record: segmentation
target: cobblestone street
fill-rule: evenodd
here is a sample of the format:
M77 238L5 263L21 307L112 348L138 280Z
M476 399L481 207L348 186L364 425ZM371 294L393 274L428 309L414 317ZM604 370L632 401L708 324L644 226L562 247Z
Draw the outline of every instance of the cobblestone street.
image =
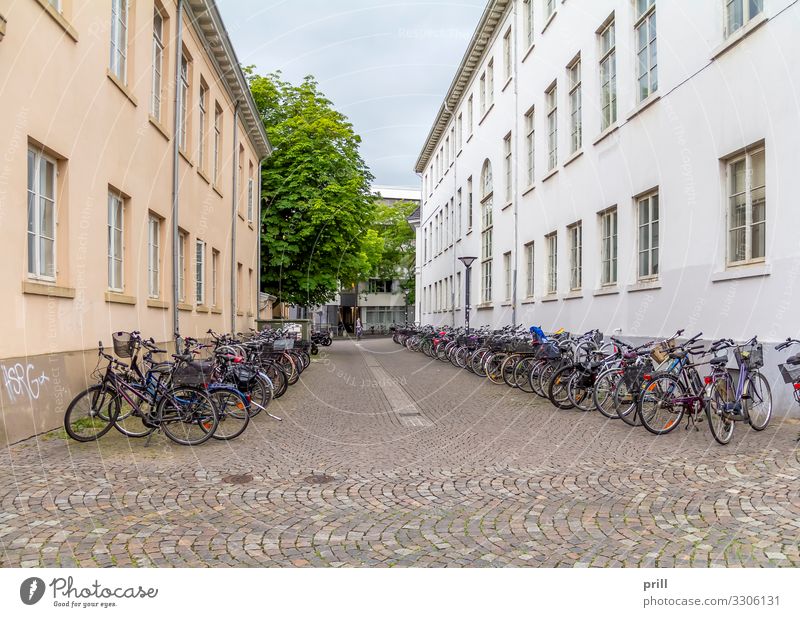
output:
M11 446L0 454L0 565L5 566L680 566L800 566L800 464L797 447L798 424L776 420L761 434L739 425L729 447L717 446L703 423L699 432L682 430L659 438L595 414L555 410L549 404L407 351L384 339L356 343L338 340L319 355L298 384L270 408L283 422L259 415L239 440L183 449L156 435L150 447L112 431L97 444L80 444L63 439L57 432Z

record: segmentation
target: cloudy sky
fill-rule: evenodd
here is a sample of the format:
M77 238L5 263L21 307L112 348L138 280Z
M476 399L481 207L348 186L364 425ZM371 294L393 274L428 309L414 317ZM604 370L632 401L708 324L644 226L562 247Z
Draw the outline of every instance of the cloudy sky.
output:
M280 69L289 81L297 82L310 73L316 77L322 90L351 121L363 139L363 155L376 177L377 185L418 186L420 181L412 168L485 5L485 0L412 0L216 0L240 61L244 65L254 64L261 74Z

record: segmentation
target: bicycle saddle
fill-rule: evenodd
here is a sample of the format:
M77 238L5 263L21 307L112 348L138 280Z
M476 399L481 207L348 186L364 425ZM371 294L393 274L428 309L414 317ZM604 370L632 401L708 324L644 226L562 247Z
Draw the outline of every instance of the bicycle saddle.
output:
M786 362L791 365L800 365L800 354L795 354L797 355L790 356L787 360Z
M726 356L718 356L716 357L715 357L710 360L710 364L714 366L721 366L726 365L728 360Z

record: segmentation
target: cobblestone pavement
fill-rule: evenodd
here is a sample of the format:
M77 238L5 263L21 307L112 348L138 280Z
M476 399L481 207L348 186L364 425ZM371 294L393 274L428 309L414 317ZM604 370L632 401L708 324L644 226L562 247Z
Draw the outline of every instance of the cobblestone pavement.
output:
M0 566L533 566L800 566L800 468L794 423L775 421L763 434L738 426L731 446L716 446L703 423L700 432L682 430L658 438L593 414L556 410L541 401L404 350L384 339L363 342L335 341L273 409L283 423L259 415L238 442L214 442L195 449L180 448L157 436L150 447L112 432L96 444L76 444L53 433L0 451Z

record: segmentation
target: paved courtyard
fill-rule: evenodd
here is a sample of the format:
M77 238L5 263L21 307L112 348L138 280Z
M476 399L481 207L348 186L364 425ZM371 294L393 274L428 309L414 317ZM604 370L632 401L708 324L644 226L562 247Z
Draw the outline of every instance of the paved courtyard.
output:
M763 434L739 426L731 446L716 446L705 425L659 438L595 414L556 410L541 401L404 350L384 339L363 342L337 341L317 358L300 382L270 409L285 421L258 416L238 441L209 443L196 449L176 447L159 435L149 446L112 432L96 444L76 444L54 433L0 450L0 566L528 566L800 566L800 465L796 423L775 421Z

